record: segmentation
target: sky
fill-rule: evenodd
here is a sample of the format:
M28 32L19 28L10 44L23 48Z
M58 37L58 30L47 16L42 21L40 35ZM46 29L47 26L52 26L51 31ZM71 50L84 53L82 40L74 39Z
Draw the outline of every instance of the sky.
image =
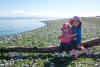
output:
M48 17L65 17L80 16L86 16L84 17L91 16L95 16L99 15L100 17L100 0L0 0L0 17L26 17L33 16Z

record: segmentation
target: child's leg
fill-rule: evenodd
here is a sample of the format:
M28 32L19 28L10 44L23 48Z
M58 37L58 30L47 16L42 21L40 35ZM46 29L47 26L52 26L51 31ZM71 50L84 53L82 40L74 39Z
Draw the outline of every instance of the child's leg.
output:
M75 57L73 58L77 59L79 56L75 49L73 47L72 52L74 53Z
M70 50L72 50L73 46L73 41L69 42L71 43L66 44L66 56L68 57L72 56L70 54Z
M74 52L75 57L74 57L76 60L79 56L78 52L75 50L78 49L78 45L79 43L74 41L72 47L73 47L72 50L73 54Z
M61 42L59 48L58 58L59 57L63 56L62 55L62 51L63 52L65 48L64 45L66 43Z
M70 44L66 44L65 47L66 47L65 52L66 50L66 56L69 57L70 56L69 47L68 45Z
M85 52L88 56L90 55L90 51L82 46L80 46L81 50Z

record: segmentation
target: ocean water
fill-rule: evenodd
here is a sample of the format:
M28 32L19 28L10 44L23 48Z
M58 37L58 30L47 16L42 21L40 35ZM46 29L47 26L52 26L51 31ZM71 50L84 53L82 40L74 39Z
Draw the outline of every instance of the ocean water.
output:
M16 18L18 19L14 18L0 18L0 36L5 36L13 34L25 32L36 29L42 27L46 26L46 24L42 22L39 21L48 20L46 19L33 19L35 18L28 19L30 18L26 19L20 19Z

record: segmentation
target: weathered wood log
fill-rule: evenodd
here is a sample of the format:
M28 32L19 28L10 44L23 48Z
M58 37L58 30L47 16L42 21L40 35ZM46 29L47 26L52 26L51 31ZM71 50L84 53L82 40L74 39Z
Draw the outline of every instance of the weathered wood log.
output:
M10 47L12 46L8 47L5 49L0 49L0 52L23 52L36 53L51 53L58 52L58 47L60 46L55 46L41 47L40 48L34 47L23 47L25 46L19 47ZM95 38L85 41L82 42L81 45L87 48L90 47L98 45L100 45L100 37L96 37L98 38Z

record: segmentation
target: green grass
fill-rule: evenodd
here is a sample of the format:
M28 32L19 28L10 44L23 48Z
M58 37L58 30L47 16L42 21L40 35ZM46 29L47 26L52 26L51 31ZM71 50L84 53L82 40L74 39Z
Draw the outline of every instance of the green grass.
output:
M74 60L73 58L73 54L70 58L66 57L64 53L63 52L64 57L58 58L57 58L53 56L57 54L55 52L54 54L48 53L20 53L21 54L23 55L23 59L20 59L20 56L16 57L19 53L10 53L4 54L4 56L0 55L0 63L1 65L4 61L4 64L8 63L10 65L11 62L12 64L12 66L10 67L16 67L20 66L19 67L27 65L30 65L32 67L33 64L34 66L35 67L44 67L46 64L46 67L50 67L48 66L52 64L52 62L55 66L56 67L96 67L100 66L100 50L100 46L96 46L88 49L91 51L92 55L88 57L84 54L82 53L84 52L79 51L80 55L79 59L78 60ZM0 46L2 48L4 48L8 46L33 46L31 47L35 46L39 47L43 46L47 46L56 45L60 43L60 42L57 38L61 32L60 29L62 25L65 21L69 21L66 19L62 19L64 20L55 20L49 21L47 22L51 24L47 27L39 29L29 33L30 34L25 34L21 37L20 38L16 38L16 40L13 40L9 42L5 43L1 43ZM100 19L98 18L82 18L82 19L84 22L82 28L83 32L82 34L83 40L88 40L92 38L100 36L100 27L99 29L100 23ZM16 58L11 59L11 57L15 57ZM14 61L14 65L13 63Z

